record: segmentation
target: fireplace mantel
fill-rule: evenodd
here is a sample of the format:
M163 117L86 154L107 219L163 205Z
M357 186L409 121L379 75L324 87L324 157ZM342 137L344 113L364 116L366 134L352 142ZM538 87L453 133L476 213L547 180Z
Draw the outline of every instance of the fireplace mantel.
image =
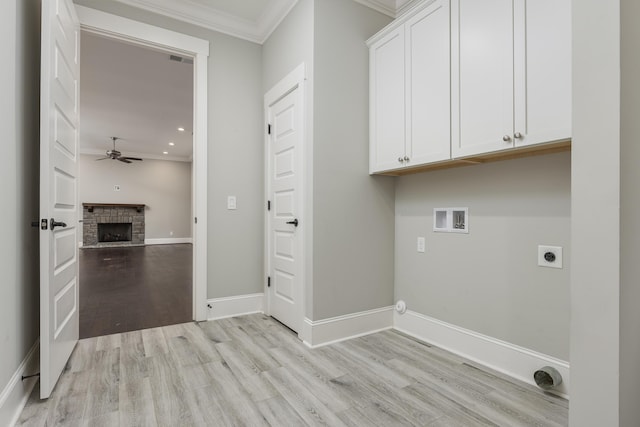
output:
M129 208L135 208L139 214L144 210L146 204L125 204L103 203L83 203L82 205L88 209L88 212L93 212L95 207L107 207L116 208L120 207Z

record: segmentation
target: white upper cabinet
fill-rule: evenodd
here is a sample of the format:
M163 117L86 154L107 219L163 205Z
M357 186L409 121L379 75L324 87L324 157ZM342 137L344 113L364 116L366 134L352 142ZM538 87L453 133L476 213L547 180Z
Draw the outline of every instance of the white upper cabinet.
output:
M522 146L571 138L571 29L570 0L452 0L451 7L452 83L452 156L456 158L492 152Z
M375 173L415 166L450 158L450 81L449 0L436 0L418 7L370 39L370 172Z
M404 80L405 72L404 29L401 27L386 35L370 48L370 172L374 172L395 169L402 165L405 154L404 146L405 142L405 87Z
M572 75L571 28L571 0L516 0L514 14L519 25L514 28L514 40L518 48L515 52L515 104L514 134L520 134L520 138L516 138L515 146L521 146L567 139L572 137L571 121Z
M449 1L437 1L411 18L405 25L406 65L406 137L405 146L406 154L405 165L411 166L450 159L450 78Z

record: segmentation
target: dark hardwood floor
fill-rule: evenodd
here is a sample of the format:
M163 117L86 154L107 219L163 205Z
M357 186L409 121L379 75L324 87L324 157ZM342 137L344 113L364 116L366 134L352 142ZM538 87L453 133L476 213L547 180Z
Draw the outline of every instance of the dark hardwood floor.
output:
M80 250L80 338L86 338L187 322L192 320L192 244L176 244L174 245L156 245L136 247L118 247Z

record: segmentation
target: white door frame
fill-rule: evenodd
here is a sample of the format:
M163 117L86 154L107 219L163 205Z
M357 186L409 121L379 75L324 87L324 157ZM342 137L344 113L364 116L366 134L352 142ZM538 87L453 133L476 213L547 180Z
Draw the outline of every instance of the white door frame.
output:
M208 109L207 70L209 51L209 41L168 30L82 6L76 5L76 9L81 25L82 30L130 43L156 48L189 56L194 57L194 102L192 188L192 214L197 219L193 227L193 319L197 321L207 320L207 129Z
M298 197L300 197L302 210L298 216L305 222L301 240L300 261L302 264L300 269L301 273L299 279L300 289L300 306L298 311L300 328L297 332L300 339L306 341L307 337L305 321L306 299L307 290L306 288L307 276L306 242L312 229L311 212L307 205L308 177L310 173L308 169L308 144L307 113L307 99L305 89L305 64L301 63L292 71L267 92L264 97L265 143L264 157L265 171L265 195L264 206L266 207L269 200L270 188L270 136L267 132L268 124L268 111L270 106L294 90L301 90L301 106L300 104L303 125L302 134L302 143L300 147L300 151L302 158L302 164L304 169L301 174L302 182ZM265 314L270 315L270 295L265 278L269 276L270 268L270 215L265 209L264 224L264 271L265 283L264 287L265 301Z

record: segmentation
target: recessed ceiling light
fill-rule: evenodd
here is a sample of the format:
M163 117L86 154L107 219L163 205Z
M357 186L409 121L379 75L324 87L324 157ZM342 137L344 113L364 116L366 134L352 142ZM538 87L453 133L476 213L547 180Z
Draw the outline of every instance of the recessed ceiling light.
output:
M167 143L171 146L175 146L175 144L176 143L172 142Z
M169 153L167 151L163 151L163 154L167 155Z
M181 132L185 131L186 130L182 127L178 127L177 130Z

